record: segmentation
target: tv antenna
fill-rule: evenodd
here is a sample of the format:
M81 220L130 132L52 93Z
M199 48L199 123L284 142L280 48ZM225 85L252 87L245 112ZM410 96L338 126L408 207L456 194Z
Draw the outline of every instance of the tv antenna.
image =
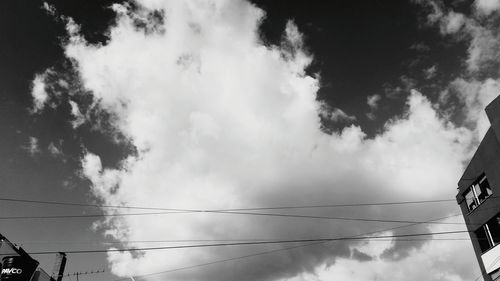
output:
M93 271L87 272L89 271L83 272L84 271L79 272L75 272L63 275L64 276L76 276L76 280L79 281L79 276L81 275L85 275L96 274L105 272L104 268L103 270Z

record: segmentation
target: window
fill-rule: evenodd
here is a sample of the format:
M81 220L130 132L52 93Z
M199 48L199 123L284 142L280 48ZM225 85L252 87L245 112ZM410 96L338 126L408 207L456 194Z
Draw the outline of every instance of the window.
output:
M472 188L469 188L465 194L465 198L468 208L469 212L470 211L474 210L477 206L478 205Z
M486 231L486 230L485 226L481 226L478 230L475 231L476 236L478 240L481 251L484 252L488 250L488 249L492 247L491 244L490 240Z
M478 183L474 185L474 188L475 192L477 195L480 203L482 202L488 197L492 194L492 191L488 181L486 178L487 177L483 174Z
M497 216L488 221L485 225L482 226L477 230L475 232L477 238L482 252L484 252L488 250L494 246L500 243L500 217L498 214Z
M473 210L491 195L492 195L492 190L486 177L483 173L476 182L469 187L466 191L464 195L469 211Z

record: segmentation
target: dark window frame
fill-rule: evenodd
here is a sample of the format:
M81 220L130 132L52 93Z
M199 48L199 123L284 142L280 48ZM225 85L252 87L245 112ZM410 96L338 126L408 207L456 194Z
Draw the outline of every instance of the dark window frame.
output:
M496 246L500 244L500 213L493 217L475 231L476 238L479 244L481 251L483 254L491 249Z
M483 173L467 188L463 194L464 199L466 203L469 213L476 209L478 207L492 195L493 195L493 192L487 178L485 174Z

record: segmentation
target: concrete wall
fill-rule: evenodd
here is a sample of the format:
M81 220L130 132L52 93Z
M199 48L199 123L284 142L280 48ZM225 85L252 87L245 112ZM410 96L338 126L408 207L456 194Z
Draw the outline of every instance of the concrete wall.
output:
M484 224L491 218L500 212L500 144L493 130L490 128L481 143L459 182L457 198L467 223L472 224L477 224L477 226L470 226L470 230L476 230L479 226ZM468 210L464 198L464 193L471 185L483 172L484 172L493 192L493 196L491 196L470 213Z
M481 260L482 253L476 236L474 232L493 217L500 213L500 116L500 97L498 97L486 107L486 112L492 125L481 142L458 184L458 193L456 198L462 211L466 223L476 256L478 260L485 281L493 280L486 273L485 266ZM483 202L475 209L471 211L468 210L466 202L464 199L464 192L484 173L491 187L493 194Z

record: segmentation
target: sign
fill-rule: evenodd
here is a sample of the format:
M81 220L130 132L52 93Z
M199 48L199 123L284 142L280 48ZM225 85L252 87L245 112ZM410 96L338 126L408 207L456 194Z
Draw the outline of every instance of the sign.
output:
M0 281L30 281L38 265L38 262L32 259L25 258L20 256L7 256L2 259L2 264L0 276Z

